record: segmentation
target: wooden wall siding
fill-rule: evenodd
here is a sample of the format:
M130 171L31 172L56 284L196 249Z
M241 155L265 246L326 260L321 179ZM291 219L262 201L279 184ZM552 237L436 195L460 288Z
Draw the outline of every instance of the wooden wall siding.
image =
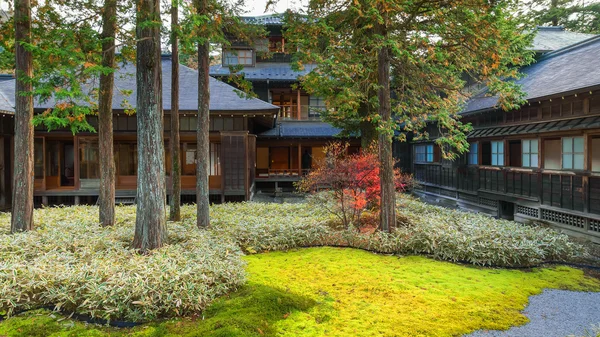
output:
M439 165L415 164L415 178L419 181L444 187L456 188L457 182L457 174L455 168L451 167L446 167Z
M506 193L530 197L538 197L538 175L534 173L514 171L506 172Z
M501 193L505 193L505 188L504 183L505 181L504 172L498 169L480 169L479 173L480 181L480 189L492 192Z
M581 176L554 174L542 174L542 203L549 206L583 212L585 207L583 179Z
M228 133L221 136L221 158L223 158L222 163L223 188L225 192L230 191L236 191L245 190L246 172L246 162L247 158L246 153L246 144L247 134L232 134Z
M589 210L591 213L600 214L600 177L589 177Z
M479 180L478 169L473 167L468 167L466 168L459 168L457 174L458 172L458 189L461 190L474 192L479 189Z
M564 98L560 96L556 97L551 100L548 99L541 102L533 102L518 109L505 112L498 110L483 113L477 116L466 116L463 121L479 127L504 125L509 124L519 124L543 121L570 118L588 115L600 114L600 93L591 93L585 92L579 93L577 97L571 95Z

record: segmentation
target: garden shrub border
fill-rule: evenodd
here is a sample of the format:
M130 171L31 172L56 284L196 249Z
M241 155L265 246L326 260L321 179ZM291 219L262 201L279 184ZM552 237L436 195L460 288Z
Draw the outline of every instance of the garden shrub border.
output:
M243 203L216 205L211 208L212 228L207 231L198 231L195 225L195 206L185 206L182 210L182 223L169 223L170 244L143 259L175 250L174 255L180 257L178 249L185 252L196 251L188 256L199 267L197 276L202 278L204 264L222 262L218 267L227 277L219 279L216 283L199 281L207 287L196 291L198 296L207 295L203 303L196 303L192 310L174 307L172 301L159 296L157 305L165 307L141 311L131 298L116 315L114 311L115 302L105 307L92 290L91 302L98 307L83 308L91 297L82 296L67 303L53 292L62 291L69 295L69 282L58 278L44 284L48 289L33 288L22 292L11 292L11 280L32 278L32 264L41 271L43 277L52 278L52 274L43 274L46 262L62 266L65 262L92 261L103 258L118 260L121 253L130 258L139 257L129 246L133 231L134 208L120 207L116 227L102 228L97 224L90 224L89 215L96 217L97 208L60 209L56 212L76 212L71 221L51 213L57 208L37 210L38 228L33 232L11 235L0 233L0 297L5 299L0 303L0 311L4 310L8 317L16 313L49 306L62 313L77 313L72 317L88 322L99 322L121 327L159 318L179 317L200 312L216 298L234 290L245 281L244 263L241 258L242 252L252 254L269 251L284 251L297 248L329 246L359 249L381 254L412 255L424 255L435 259L487 267L516 268L530 268L549 263L564 264L573 257L585 254L583 246L570 241L568 237L551 229L528 226L475 214L425 204L411 197L401 196L398 202L404 216L412 220L413 226L398 227L393 233L362 233L354 229L334 229L332 216L312 205ZM207 254L213 257L200 261L194 260L196 254ZM165 280L155 283L163 293ZM6 221L6 214L0 214L0 221ZM91 251L84 250L86 239ZM85 277L79 277L79 282L86 281ZM230 275L235 281L228 282ZM50 293L40 295L38 291Z

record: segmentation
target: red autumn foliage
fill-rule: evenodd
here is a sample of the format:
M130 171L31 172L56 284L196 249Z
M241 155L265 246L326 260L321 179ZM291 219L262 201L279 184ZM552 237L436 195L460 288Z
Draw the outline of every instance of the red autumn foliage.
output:
M348 154L348 143L330 143L325 150L326 154L324 162L318 164L318 168L312 171L298 183L299 190L308 193L314 193L325 190L330 192L320 196L326 200L319 200L319 204L326 208L340 219L344 227L348 228L351 224L357 227L361 225L361 214L368 209L378 212L380 201L380 191L379 162L377 153L375 148L364 150L356 154ZM404 174L397 168L395 174L396 191L403 192L410 188L413 181L410 175Z

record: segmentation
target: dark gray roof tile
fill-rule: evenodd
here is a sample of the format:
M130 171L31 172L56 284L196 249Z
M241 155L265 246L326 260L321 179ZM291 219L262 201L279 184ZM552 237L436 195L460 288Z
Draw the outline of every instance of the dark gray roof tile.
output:
M267 110L278 111L279 107L256 98L245 98L238 95L235 88L229 85L211 77L209 82L211 95L210 106L210 111L263 111ZM136 87L135 66L131 64L122 65L115 74L113 102L113 109L119 110L124 108L123 103L126 99L133 108L136 103ZM179 110L184 111L194 111L198 109L198 72L181 64L180 71L180 103ZM0 109L9 109L14 112L15 84L15 79L0 82ZM162 64L163 72L162 76L163 88L163 109L170 110L171 106L171 60L163 57ZM36 108L51 108L56 104L52 99L47 102L36 104ZM131 95L125 95L124 90L132 90Z
M327 123L318 121L280 121L276 127L257 135L261 138L332 138L338 135L342 130L334 127Z
M537 62L521 69L524 77L515 82L521 85L527 100L534 100L540 98L584 89L600 85L600 35L579 44L558 50L541 57ZM484 92L470 98L462 114L495 108L498 100L496 96L490 97Z

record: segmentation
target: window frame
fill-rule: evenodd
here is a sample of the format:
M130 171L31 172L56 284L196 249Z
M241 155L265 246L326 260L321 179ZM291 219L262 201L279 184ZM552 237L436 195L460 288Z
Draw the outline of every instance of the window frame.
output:
M505 141L503 140L496 141L492 140L491 142L490 140L491 154L491 166L505 166ZM501 153L499 150L501 146ZM494 148L496 148L496 151L494 151ZM496 163L494 163L494 160L496 160Z
M467 165L479 165L479 142L471 142L473 143L469 143L469 151L467 154ZM475 147L475 151L471 151L473 150L473 146ZM472 159L474 159L474 162L472 162Z
M521 151L522 161L521 166L524 168L539 168L540 164L540 159L539 148L540 140L537 138L532 138L528 139L521 139ZM535 155L535 165L532 165L532 159ZM528 144L528 149L526 150L525 144ZM528 165L526 165L525 157L527 159ZM535 142L535 146L531 146L533 142Z
M434 153L434 144L418 144L416 145L415 146L415 163L434 163L435 158ZM420 155L423 155L424 160L419 159ZM419 151L421 149L425 150L423 152Z
M226 49L223 53L222 60L223 66L235 66L239 65L246 66L255 66L254 55L254 49ZM235 61L237 63L231 63L230 59ZM246 60L245 62L241 62L241 60ZM245 54L249 52L249 56Z
M582 136L569 136L567 137L561 137L561 169L563 170L580 171L585 170L585 162L586 158L585 153L585 138ZM565 152L565 141L570 139L570 146L569 148L570 152ZM576 151L576 140L581 140L581 151ZM565 156L570 156L570 167L565 167ZM576 158L581 155L581 168L576 167Z

